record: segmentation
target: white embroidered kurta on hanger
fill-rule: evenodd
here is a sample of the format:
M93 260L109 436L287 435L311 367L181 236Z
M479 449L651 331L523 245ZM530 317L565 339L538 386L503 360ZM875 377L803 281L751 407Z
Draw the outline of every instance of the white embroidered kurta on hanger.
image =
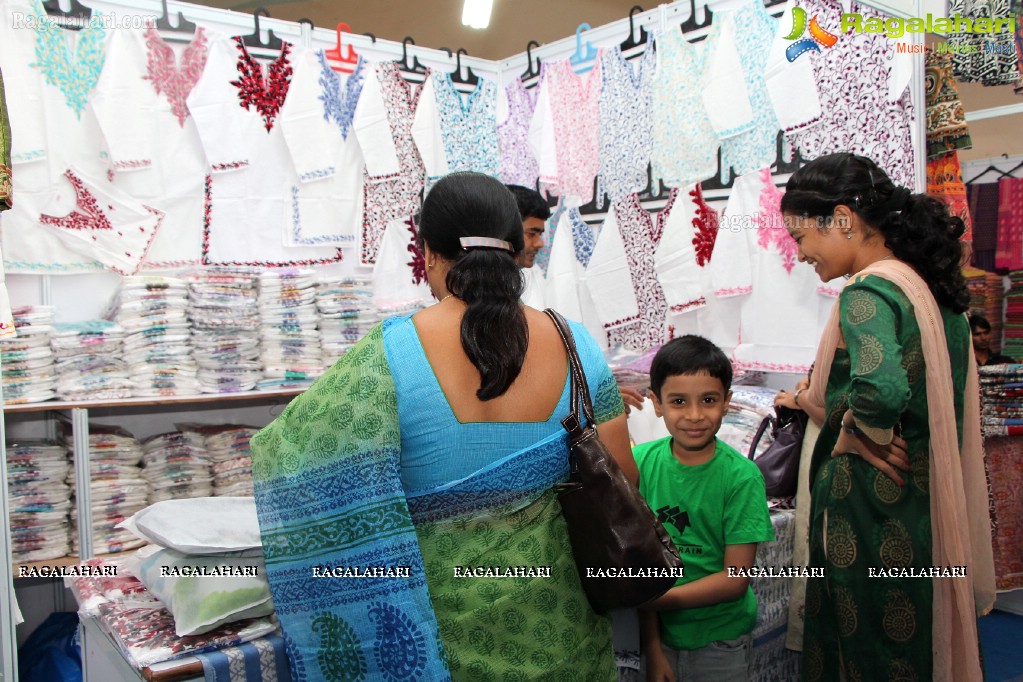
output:
M198 133L187 106L188 95L201 76L207 60L209 35L199 27L191 40L176 50L153 29L114 31L108 47L106 64L95 91L93 107L108 145L115 186L135 199L163 212L164 219L143 263L142 268L174 268L199 265L201 256L206 158Z
M632 195L612 206L602 227L586 272L586 281L602 324L607 332L610 345L622 345L633 350L644 351L664 342L666 333L666 301L655 271L655 253L675 197L673 191L666 206L655 217L643 208L637 195Z
M280 125L299 181L288 188L289 215L286 221L285 242L292 245L353 245L360 230L363 214L365 164L356 136L351 132L354 114L367 74L373 76L371 68L360 57L351 74L343 74L331 68L322 50L304 52L298 57L289 91L280 113Z
M277 266L325 263L341 260L340 250L332 247L289 246L285 244L284 231L292 210L287 193L298 181L278 119L280 109L287 95L292 74L289 43L267 64L258 63L239 39L223 39L211 43L206 70L186 100L198 129L212 172L206 177L203 263L214 265Z
M528 148L538 164L538 177L541 190L555 194L559 176L553 113L550 102L548 70L546 64L542 64L537 89L536 103L529 126L527 137Z
M364 211L361 234L360 263L366 265L374 263L384 231L391 222L417 214L425 179L425 168L412 134L412 129L417 107L423 99L424 88L405 82L394 62L382 62L375 65L374 76L368 75L357 106L353 125L366 165L364 184ZM424 79L429 82L429 69Z
M819 122L821 115L821 105L810 54L804 54L789 62L785 52L794 42L788 38L793 26L793 9L798 6L796 0L788 0L783 13L776 23L776 30L764 74L769 97L780 127L787 134L809 127Z
M66 245L62 235L44 228L38 218L52 202L57 189L64 184L64 173L71 167L98 177L106 174L103 137L89 103L103 67L108 36L99 13L93 14L98 19L79 31L64 30L50 21L38 2L0 1L0 61L2 65L12 134L12 166L17 183L13 208L0 214L4 267L8 273L71 273L98 270L103 266Z
M661 181L668 187L683 187L712 177L718 167L717 156L719 144L704 107L699 87L693 87L693 83L701 83L706 63L706 41L690 44L676 26L659 35L656 42L657 65L653 88L653 144L651 158L653 182Z
M596 235L597 229L585 223L577 209L570 209L563 212L553 239L547 271L544 305L560 312L568 319L583 323L602 347L607 347L607 334L601 322L586 280L586 268L590 261L597 239Z
M409 247L415 236L414 220L409 217L402 220L394 220L387 226L379 247L377 260L374 265L372 278L374 302L381 308L406 307L420 303L425 304L431 300L431 292L426 280L424 271L417 267L414 256Z
M536 185L539 173L537 161L529 147L528 138L529 128L536 106L537 87L528 91L520 78L515 78L499 93L497 111L497 127L501 160L500 165L500 179L507 184L515 184L531 188Z
M719 227L719 219L716 211L704 201L700 185L696 184L677 191L677 195L673 200L672 209L665 222L664 231L654 256L654 265L658 280L662 286L670 316L693 311L707 304L707 299L714 295L709 267Z
M413 126L413 134L423 159L428 179L432 181L449 172L475 171L496 177L499 173L500 161L497 132L496 111L497 86L492 80L480 78L475 88L465 97L456 89L449 74L433 74L421 97ZM435 108L427 107L427 100L432 95Z

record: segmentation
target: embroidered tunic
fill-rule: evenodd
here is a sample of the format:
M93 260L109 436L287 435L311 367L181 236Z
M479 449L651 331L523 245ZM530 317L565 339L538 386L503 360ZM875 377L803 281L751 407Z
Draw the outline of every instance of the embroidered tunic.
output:
M39 216L52 201L58 186L64 183L63 174L71 167L101 178L108 168L103 158L103 137L89 103L104 64L107 33L99 19L78 32L61 29L48 18L39 3L20 0L0 1L0 62L3 66L11 133L11 166L18 180L17 195L12 208L2 214L3 255L6 272L61 274L92 271L102 268L100 264L68 247L60 235L39 224Z
M599 99L599 170L596 203L598 209L602 208L605 192L612 203L622 200L629 194L644 191L649 181L647 173L652 145L652 89L655 61L652 34L648 33L646 52L632 64L625 61L619 45L601 53L601 68L603 84Z
M520 79L514 78L504 89L498 99L497 120L500 156L500 179L507 184L515 184L531 188L536 185L539 172L538 164L529 147L528 140L529 127L536 107L537 88L528 91Z
M786 51L793 42L788 36L794 27L793 10L797 5L796 0L788 0L782 14L775 23L775 33L764 72L765 83L772 106L779 125L784 132L789 133L814 125L821 119L821 105L810 55L801 56L792 61L787 60Z
M298 181L278 118L293 76L288 43L266 68L252 57L240 39L218 40L211 44L206 69L187 99L212 171L206 178L202 252L204 265L270 266L305 265L340 261L340 251L331 247L290 246L285 244L284 233L291 211L287 198L289 191Z
M412 135L413 120L424 88L416 88L401 78L397 65L392 62L382 62L375 65L373 76L367 76L356 110L353 126L366 163L364 182L364 212L361 229L360 264L373 264L385 229L389 223L417 213L425 179L425 167Z
M434 74L431 78L436 105L440 135L447 172L474 171L497 177L500 164L496 118L497 84L491 80L480 78L476 86L466 99L456 90L449 74ZM424 108L422 104L417 114L417 121Z
M596 229L584 222L577 209L569 209L561 214L558 228L553 239L547 273L547 285L545 290L544 305L555 309L568 319L583 323L602 347L607 347L607 334L601 322L586 280L586 269L596 244Z
M164 213L164 219L143 263L143 268L176 268L198 265L201 261L204 184L206 158L198 132L187 106L187 97L206 66L209 38L204 29L198 28L192 40L176 53L154 29L114 31L109 43L107 62L96 88L93 107L108 144L115 186L135 199Z
M661 181L668 187L683 187L712 177L717 169L717 153L719 144L704 107L699 89L691 86L701 80L706 64L706 41L694 44L688 43L678 28L672 28L657 37L657 68L653 86L653 145L651 157L653 183Z
M289 215L286 221L285 242L292 245L354 245L362 219L365 166L356 136L351 133L355 110L369 69L360 57L351 74L341 74L331 68L322 50L304 52L298 57L288 96L281 108L280 125L299 180L288 188Z
M622 345L632 350L645 351L665 341L667 303L655 270L654 255L664 230L664 224L671 212L675 193L671 193L666 206L654 217L643 208L637 195L632 195L613 205L602 228L586 273L586 281L611 345Z
M915 153L912 139L914 114L909 88L900 88L892 102L888 96L889 82L893 75L893 63L898 62L893 41L882 34L851 32L840 34L842 4L815 0L805 0L805 8L809 16L816 15L823 30L841 37L835 45L812 57L821 100L822 120L818 126L787 136L804 159L812 159L835 152L850 152L870 157L883 167L897 186L915 187ZM849 12L863 14L864 20L882 16L870 7L851 2Z
M719 227L718 213L704 201L700 184L679 190L672 190L678 194L671 200L673 208L665 222L664 231L654 257L655 271L664 291L669 314L680 314L705 306L708 297L713 295L709 267Z

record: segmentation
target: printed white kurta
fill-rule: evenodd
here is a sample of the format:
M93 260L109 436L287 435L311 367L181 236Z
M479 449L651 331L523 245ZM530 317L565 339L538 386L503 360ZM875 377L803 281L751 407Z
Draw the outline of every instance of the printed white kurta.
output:
M286 219L290 214L289 191L299 180L289 157L288 149L278 118L287 93L292 73L289 44L268 64L258 63L238 41L223 39L211 43L206 70L186 101L195 121L212 171L206 178L203 235L203 263L213 265L269 266L305 265L339 261L341 251L333 247L287 246L284 237Z

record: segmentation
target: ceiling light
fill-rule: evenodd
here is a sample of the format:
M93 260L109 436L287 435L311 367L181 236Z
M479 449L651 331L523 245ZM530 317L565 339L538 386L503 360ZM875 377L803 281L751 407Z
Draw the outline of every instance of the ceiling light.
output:
M478 29L483 29L488 27L492 10L493 0L465 0L463 9L462 20L463 25Z

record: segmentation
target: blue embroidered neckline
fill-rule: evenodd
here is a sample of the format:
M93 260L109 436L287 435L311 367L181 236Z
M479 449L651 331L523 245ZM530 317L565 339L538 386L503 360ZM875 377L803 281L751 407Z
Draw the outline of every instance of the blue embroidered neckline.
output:
M364 61L360 56L354 70L347 79L342 92L341 83L341 75L330 67L322 49L317 54L321 67L321 73L319 81L322 91L319 98L324 105L324 120L336 122L346 140L354 117L355 110L364 82Z

